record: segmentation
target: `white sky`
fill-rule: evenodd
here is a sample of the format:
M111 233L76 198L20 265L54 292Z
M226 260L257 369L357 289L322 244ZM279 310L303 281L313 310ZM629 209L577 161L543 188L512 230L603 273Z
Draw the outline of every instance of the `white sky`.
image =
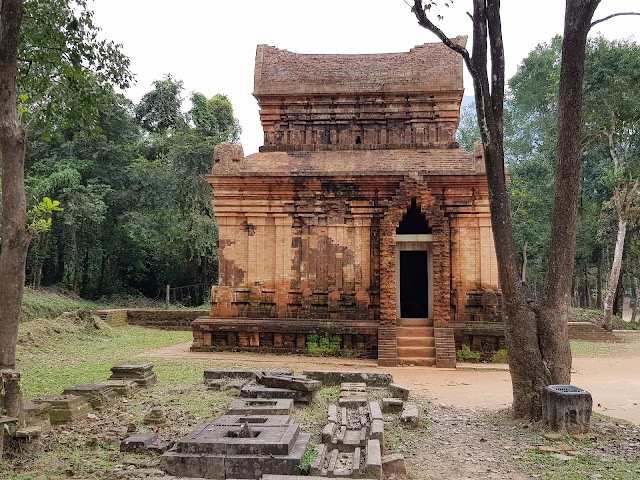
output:
M379 53L407 51L416 45L437 41L434 35L419 27L405 0L180 0L95 0L89 5L95 12L94 22L102 29L103 37L123 44L123 51L131 58L131 69L136 74L137 84L125 93L135 102L152 89L152 82L167 73L184 82L186 100L193 90L210 97L219 93L227 94L243 129L241 140L246 154L256 152L263 139L256 101L252 95L256 44L267 44L298 53ZM522 59L538 44L548 42L553 35L562 33L565 0L503 0L502 11L507 77L513 75ZM438 9L446 17L438 24L448 36L471 35L471 23L465 12L472 8L469 0L454 0L453 7ZM600 32L609 38L629 38L640 31L640 16L616 17L596 26L594 33ZM640 0L603 0L594 18L601 18L615 12L640 10ZM466 95L472 95L470 79L465 77Z

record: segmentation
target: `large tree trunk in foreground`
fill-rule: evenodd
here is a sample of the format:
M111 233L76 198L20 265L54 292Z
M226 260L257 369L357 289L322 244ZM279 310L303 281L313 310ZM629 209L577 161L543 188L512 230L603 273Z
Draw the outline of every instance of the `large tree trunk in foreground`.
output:
M24 160L26 145L26 137L25 130L18 117L16 102L17 56L19 40L19 33L23 15L23 0L2 0L0 10L0 160L2 164L2 221L0 261L0 387L0 402L7 416L16 417L22 422L22 401L19 384L20 376L14 369L18 329L24 289L26 257L31 236L26 223L26 201L24 189Z
M444 33L429 20L422 1L414 0L413 11L420 25L434 33L450 48L462 55L473 79L478 121L483 145L489 189L490 209L504 309L505 339L510 353L509 362L513 393L513 413L515 417L536 420L541 418L541 398L544 387L552 383L570 384L571 355L568 336L567 314L570 300L574 261L577 215L581 141L584 64L587 35L599 0L567 0L559 98L557 167L551 247L546 282L539 308L527 296L518 271L518 258L512 228L504 170L503 119L504 89L504 61L499 0L473 0L473 51L471 55L462 47L452 43ZM490 75L486 64L489 56L491 67Z

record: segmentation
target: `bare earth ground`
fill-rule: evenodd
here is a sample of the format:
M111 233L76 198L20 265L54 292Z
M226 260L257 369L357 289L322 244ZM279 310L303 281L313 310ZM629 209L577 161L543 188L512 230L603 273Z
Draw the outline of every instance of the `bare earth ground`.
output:
M266 368L291 368L300 373L305 370L355 370L387 372L393 374L395 382L410 388L415 395L428 397L437 404L475 410L496 410L508 407L512 401L511 384L507 366L490 364L459 364L457 369L439 369L428 367L378 367L375 361L322 357L316 358L288 355L261 355L238 353L202 353L189 351L190 342L161 349L144 352L140 356L163 359L180 358L209 359L213 361L236 362L239 367L245 364L264 364ZM572 384L585 389L592 394L595 412L640 424L640 376L637 371L640 366L640 331L616 332L625 342L616 346L605 356L584 357L578 356L573 359Z

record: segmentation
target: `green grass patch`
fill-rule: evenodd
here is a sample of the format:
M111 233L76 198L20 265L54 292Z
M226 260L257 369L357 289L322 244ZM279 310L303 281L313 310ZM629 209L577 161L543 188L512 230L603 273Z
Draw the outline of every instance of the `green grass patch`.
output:
M28 322L40 319L53 319L65 312L81 310L93 310L117 308L116 304L110 303L103 303L86 300L74 297L50 290L36 290L29 288L25 288L22 307L21 321Z
M517 462L522 471L531 475L535 474L537 478L543 479L582 480L586 478L592 478L602 480L637 480L640 476L640 462L639 458L626 459L622 456L614 455L586 454L580 455L570 460L560 460L548 454L538 452L534 449Z

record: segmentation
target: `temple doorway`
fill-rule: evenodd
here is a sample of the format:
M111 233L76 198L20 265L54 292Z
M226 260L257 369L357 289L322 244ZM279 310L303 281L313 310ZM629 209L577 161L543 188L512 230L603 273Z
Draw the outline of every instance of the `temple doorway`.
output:
M410 206L396 230L396 302L397 318L432 318L433 307L432 256L432 230L414 197Z

